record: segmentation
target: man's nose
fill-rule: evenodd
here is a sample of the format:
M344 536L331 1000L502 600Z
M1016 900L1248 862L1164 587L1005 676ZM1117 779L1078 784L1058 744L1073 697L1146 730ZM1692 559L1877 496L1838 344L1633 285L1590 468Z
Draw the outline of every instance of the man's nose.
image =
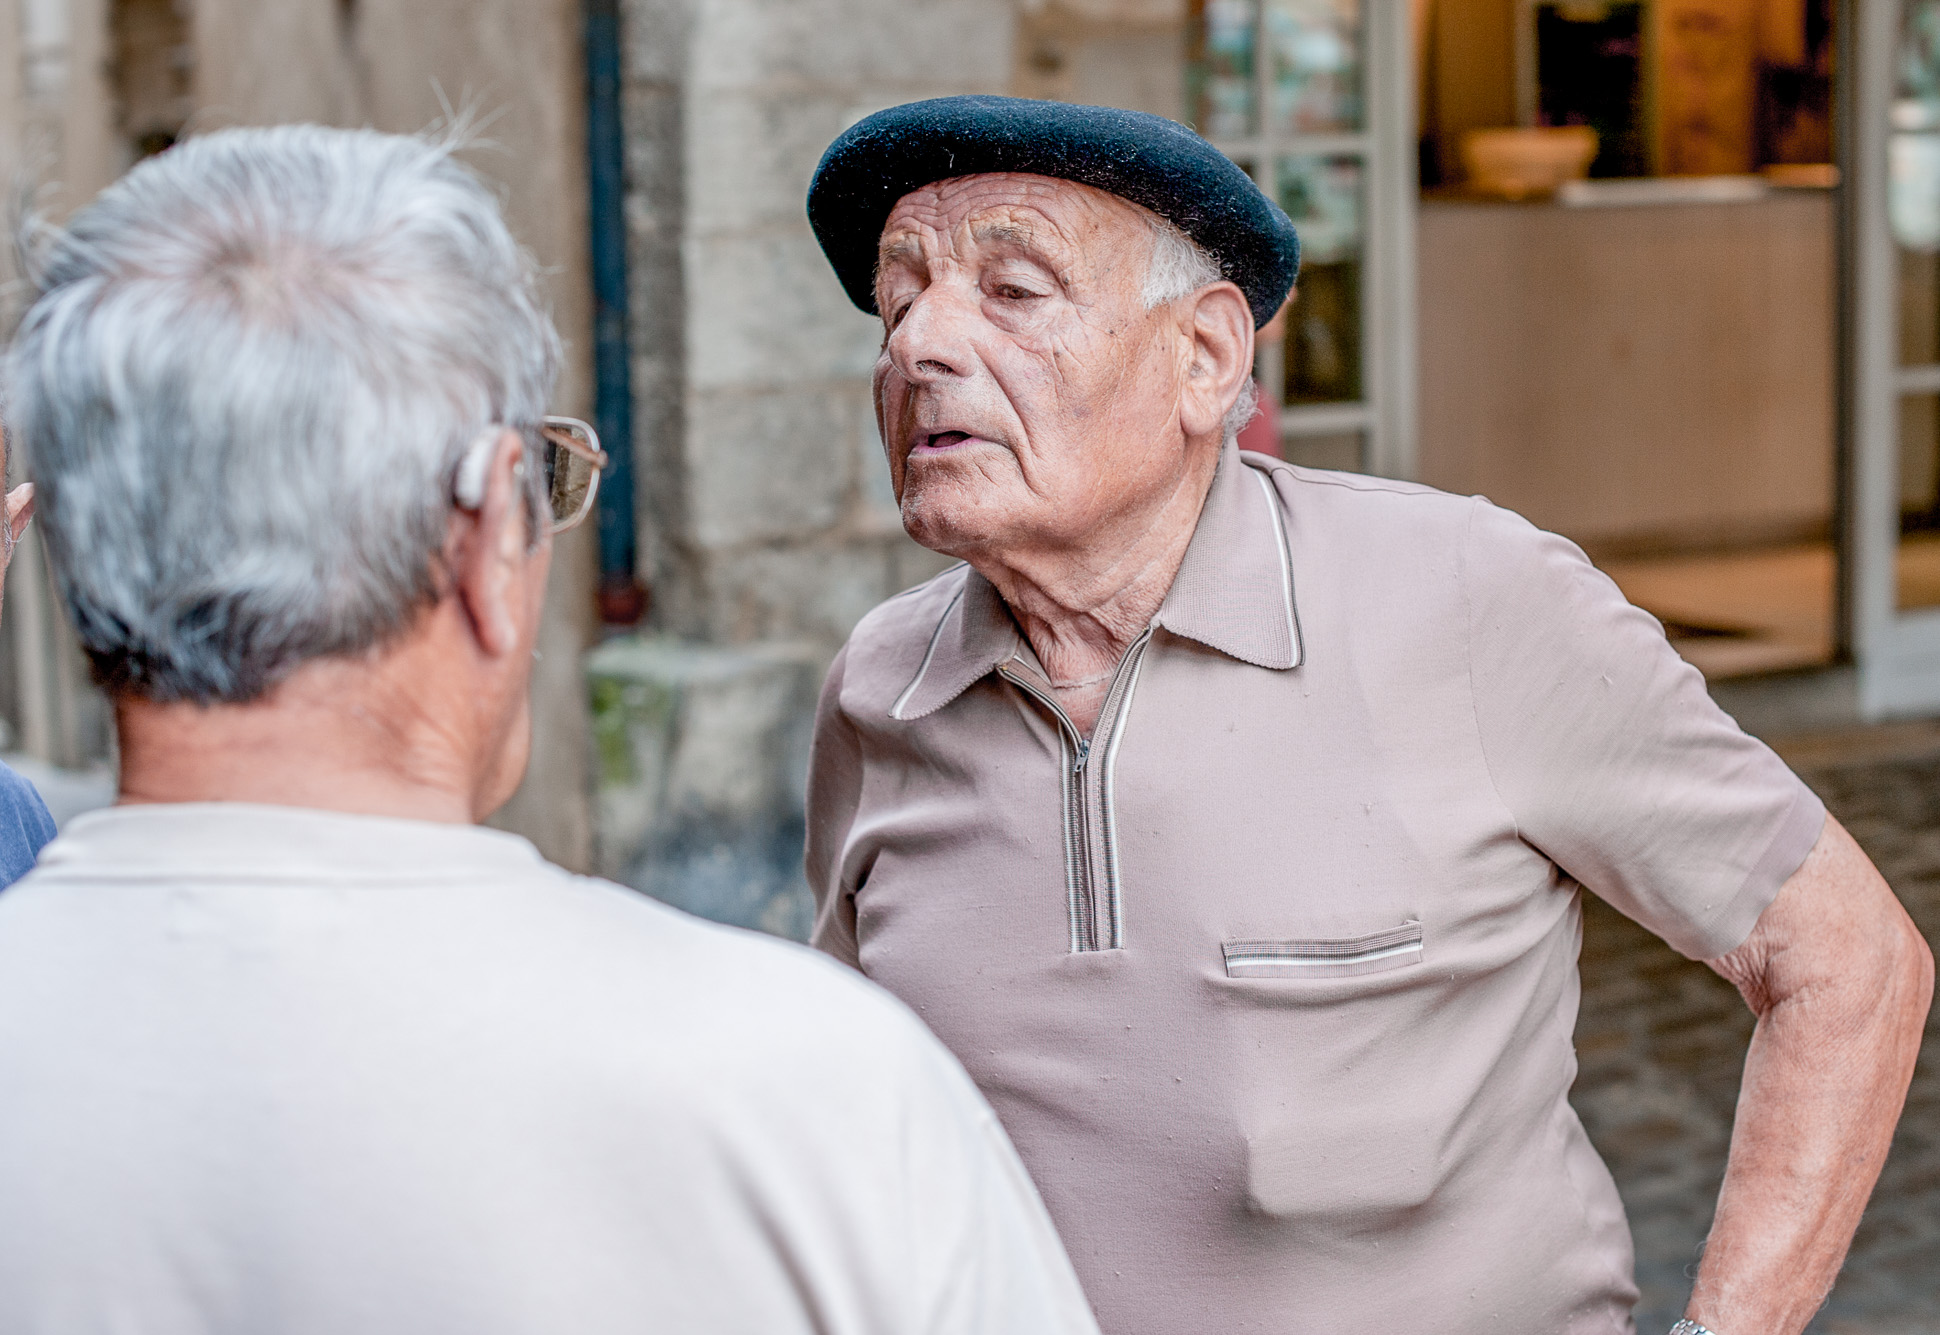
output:
M886 349L895 371L913 383L929 383L970 375L974 360L970 337L970 327L979 314L976 305L948 288L933 286L917 296L887 340Z

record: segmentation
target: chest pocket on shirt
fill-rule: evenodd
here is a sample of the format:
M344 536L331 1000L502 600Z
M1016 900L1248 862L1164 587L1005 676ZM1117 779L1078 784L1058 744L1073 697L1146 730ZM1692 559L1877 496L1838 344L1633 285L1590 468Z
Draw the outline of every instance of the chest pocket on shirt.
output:
M1226 974L1232 978L1337 978L1388 971L1420 964L1423 952L1423 930L1421 922L1411 920L1388 930L1350 938L1320 938L1276 941L1262 940L1227 941L1222 944Z

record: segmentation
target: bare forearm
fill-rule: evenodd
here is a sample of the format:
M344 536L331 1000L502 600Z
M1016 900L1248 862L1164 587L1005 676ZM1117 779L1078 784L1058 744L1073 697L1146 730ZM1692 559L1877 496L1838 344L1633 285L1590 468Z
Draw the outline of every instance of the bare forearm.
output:
M1724 1186L1687 1315L1721 1335L1797 1335L1820 1306L1832 1285L1887 1154L1916 1060L1932 988L1932 957L1891 893L1844 830L1829 821L1826 835L1741 951L1712 964L1740 987L1760 1019L1748 1054Z
M1760 1020L1746 1063L1728 1169L1688 1314L1720 1335L1789 1335L1802 1330L1829 1292L1884 1161L1903 1102L1926 1008L1924 974L1910 967L1873 990L1874 1013L1862 1027L1840 1023L1832 1005L1777 1005Z

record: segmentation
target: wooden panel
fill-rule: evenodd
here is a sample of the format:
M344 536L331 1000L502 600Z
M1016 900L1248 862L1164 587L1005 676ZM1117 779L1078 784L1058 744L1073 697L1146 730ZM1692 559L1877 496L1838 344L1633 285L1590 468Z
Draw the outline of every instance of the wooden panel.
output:
M1579 541L1607 548L1701 546L1811 531L1830 522L1834 460L1832 199L1800 191L1754 203L1603 208L1425 202L1420 227L1421 477L1438 488L1483 494Z
M1755 165L1754 118L1756 74L1763 20L1758 0L1660 0L1656 20L1651 26L1657 75L1658 140L1657 167L1664 174L1725 174L1750 172Z
M1516 124L1514 52L1514 0L1436 0L1430 26L1432 47L1426 80L1431 91L1423 109L1436 140L1442 180L1459 181L1464 173L1459 158L1460 135L1468 129L1508 126Z

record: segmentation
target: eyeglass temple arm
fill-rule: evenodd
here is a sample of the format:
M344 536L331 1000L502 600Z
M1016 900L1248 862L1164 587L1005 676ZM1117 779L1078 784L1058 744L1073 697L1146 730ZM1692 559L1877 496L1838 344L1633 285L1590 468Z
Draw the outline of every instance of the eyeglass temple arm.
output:
M597 433L593 427L579 419L561 416L549 416L541 420L541 432L556 444L592 462L596 468L603 469L609 465L609 456L600 445Z

